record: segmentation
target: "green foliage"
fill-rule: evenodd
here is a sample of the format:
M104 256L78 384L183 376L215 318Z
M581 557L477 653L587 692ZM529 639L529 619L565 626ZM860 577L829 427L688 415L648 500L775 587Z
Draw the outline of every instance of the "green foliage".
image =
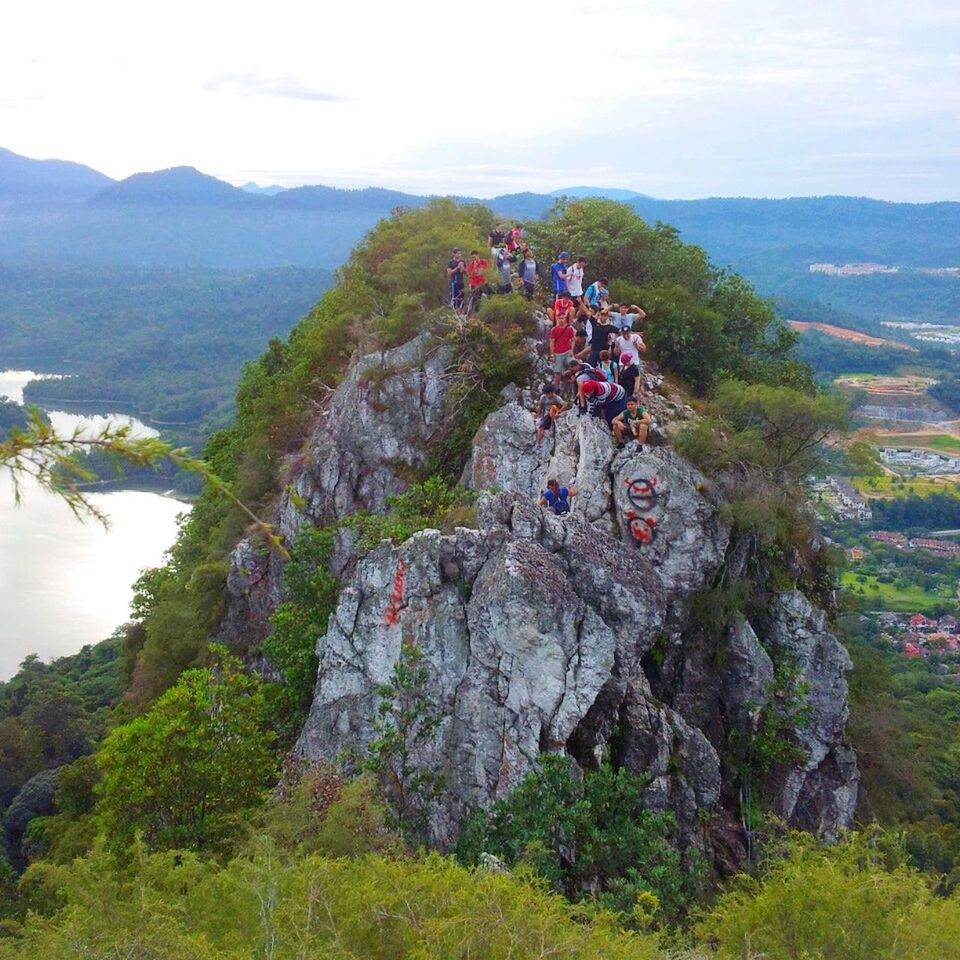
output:
M271 335L286 335L292 325L333 281L330 270L289 267L269 270L158 269L118 267L64 269L48 266L36 269L5 267L0 285L0 311L5 319L4 349L12 355L35 356L40 343L51 370L69 368L71 377L27 384L27 401L110 402L157 420L167 441L199 450L206 436L228 423L242 363L260 352Z
M344 960L445 960L452 957L503 960L541 956L577 960L656 960L660 955L655 937L621 932L609 914L589 914L519 876L481 871L472 872L435 855L415 860L393 860L373 855L358 859L284 858L270 842L262 842L254 852L223 865L202 861L189 852L177 851L149 855L136 848L123 859L98 849L91 857L66 866L31 870L21 883L39 909L13 937L0 940L0 958L132 957L141 960L301 960L316 957Z
M455 849L460 861L476 865L484 852L498 856L510 866L524 863L570 899L594 902L619 913L624 922L645 926L652 921L676 920L688 905L689 887L681 871L679 852L668 839L674 821L669 814L648 810L643 802L644 780L623 770L614 771L609 765L576 777L571 761L563 755L542 755L535 770L526 776L507 797L497 802L490 810L477 813L467 824Z
M404 641L388 682L377 688L380 701L373 725L375 737L368 747L368 755L361 760L361 767L377 775L391 810L394 825L407 839L414 841L424 839L433 803L442 793L444 777L426 765L420 747L429 744L443 716L425 693L429 673L422 651L412 642Z
M283 583L287 598L271 615L272 633L261 643L261 650L283 677L282 683L266 685L265 693L271 727L276 731L281 742L291 743L301 728L308 709L317 674L316 642L326 631L328 618L334 611L339 591L339 582L327 566L333 544L333 530L308 528L301 531L291 549L290 560L284 567Z
M902 496L889 499L878 498L870 501L874 516L871 525L874 529L907 530L913 528L927 531L941 529L953 529L960 528L960 498L951 493L932 493L925 496Z
M840 396L804 392L788 387L727 381L720 384L705 415L682 429L673 439L678 452L706 471L716 476L726 500L720 514L732 524L734 536L747 539L746 554L763 562L752 565L756 598L761 602L767 591L793 585L800 575L799 586L818 601L827 602L833 587L835 558L829 551L817 548L813 516L804 508L809 497L800 481L819 466L823 444L847 426L847 404Z
M882 476L884 472L876 445L867 440L854 440L847 444L844 453L844 463L842 472L853 476Z
M319 766L302 771L285 771L283 795L266 807L263 819L263 831L285 850L303 854L318 854L334 857L357 857L373 854L399 857L405 850L403 842L390 826L391 814L382 800L376 778L368 773L346 782L331 766Z
M0 396L0 442L4 439L10 428L25 429L29 422L29 415L27 409L22 405L8 399L4 396Z
M767 774L779 765L799 763L807 757L806 749L794 737L792 731L806 726L810 721L811 709L808 699L809 683L798 681L799 669L796 664L781 660L774 667L774 678L767 690L767 701L760 710L756 732L749 736L736 729L731 730L728 740L728 758L734 768L744 775L754 773L761 775ZM755 707L760 705L745 705Z
M889 850L872 834L854 834L836 846L826 847L806 835L794 835L786 849L772 850L763 863L759 877L740 876L708 911L695 931L697 938L713 943L717 960L736 960L760 956L774 960L897 960L908 957L926 960L957 955L957 938L960 933L960 901L936 899L927 880L907 867L888 864Z
M85 646L79 653L44 664L35 656L26 657L16 676L0 685L0 805L5 807L27 781L41 770L70 763L90 751L103 734L110 710L120 696L117 686L117 661L120 637L116 636L95 646Z
M357 530L360 534L356 546L360 551L367 552L375 548L383 540L389 540L395 544L401 543L420 530L434 528L449 532L456 526L475 526L471 508L476 496L457 485L451 489L441 477L433 476L420 483L414 483L406 493L388 495L388 512L381 514L356 514L341 521L343 526Z
M775 317L772 307L758 296L741 276L711 267L703 248L681 243L677 230L660 222L651 228L630 206L601 199L559 201L547 220L527 226L533 246L554 256L562 248L587 258L592 276L608 275L614 297L638 303L648 312L644 335L653 356L662 367L685 378L701 394L726 377L808 389L811 385L811 370L791 357L796 334Z
M276 776L276 761L271 749L273 734L265 730L263 694L257 677L243 672L240 662L228 656L223 648L214 648L215 666L189 671L147 713L116 729L104 741L97 758L102 775L97 810L113 847L124 847L139 833L152 849L176 846L209 847L222 841L236 825L238 815L261 802L264 790Z
M717 387L707 416L686 427L676 438L677 450L704 469L714 473L736 467L755 468L790 479L798 479L814 471L818 463L820 445L846 429L848 422L848 404L840 395L808 392L790 388L728 380Z
M453 349L458 378L447 393L446 404L447 422L432 442L427 467L427 473L441 476L451 483L456 483L470 454L473 438L485 418L500 406L500 393L510 384L524 386L529 382L532 371L529 339L535 331L529 304L519 295L491 297L483 302L477 316L450 328L443 340Z
M848 686L851 709L849 732L857 753L862 778L861 813L864 818L877 819L888 826L913 823L919 832L938 832L936 825L960 823L960 693L952 680L939 674L936 666L922 658L905 658L880 638L876 625L852 614L838 619L837 630L851 654L854 665Z

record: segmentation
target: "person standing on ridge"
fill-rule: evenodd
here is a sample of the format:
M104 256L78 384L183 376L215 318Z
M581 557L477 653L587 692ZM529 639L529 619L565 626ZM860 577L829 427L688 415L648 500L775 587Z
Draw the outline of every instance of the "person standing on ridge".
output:
M607 289L607 277L602 277L589 286L585 292L585 296L591 308L598 309L604 306L609 299L609 293Z
M492 257L496 258L498 248L505 242L505 234L502 228L502 224L498 222L488 235L488 242Z
M552 287L555 299L568 294L567 281L567 262L569 258L569 254L565 252L560 252L558 259L551 267Z
M549 346L554 376L554 386L559 387L561 382L561 377L566 371L569 361L573 359L572 354L576 332L570 321L569 314L558 318L549 335Z
M584 269L587 263L585 257L578 257L577 261L566 270L566 282L569 295L572 300L578 304L582 303L583 293L583 287Z
M497 251L495 262L500 278L500 283L499 292L503 294L511 293L513 287L513 282L511 272L511 265L515 262L516 258L510 253L506 247L501 246Z
M523 286L523 291L528 300L532 300L535 293L536 282L538 271L538 267L532 251L527 247L519 266L519 277Z
M459 246L452 249L452 256L447 265L447 272L449 284L450 306L456 310L462 311L464 304L464 293L466 265L461 256L461 252Z
M611 338L617 331L610 322L607 312L601 311L600 315L594 320L590 342L591 347L590 360L590 365L595 367L599 364L601 352L611 348Z
M631 330L634 323L643 321L646 317L646 312L636 304L620 304L616 310L611 311L611 319L615 326L622 330Z
M486 273L490 265L488 260L481 257L479 251L472 250L469 261L466 265L466 272L469 278L470 288L470 300L468 306L468 312L475 312L481 300L484 295L490 296L494 292L487 281Z

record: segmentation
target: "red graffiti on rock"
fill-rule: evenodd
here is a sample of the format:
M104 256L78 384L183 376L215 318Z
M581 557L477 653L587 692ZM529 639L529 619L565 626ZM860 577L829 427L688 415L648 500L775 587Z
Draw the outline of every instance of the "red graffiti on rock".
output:
M405 572L405 565L402 559L398 559L397 568L393 583L393 588L390 599L387 606L385 618L387 624L392 626L399 623L399 618L403 603L404 594Z

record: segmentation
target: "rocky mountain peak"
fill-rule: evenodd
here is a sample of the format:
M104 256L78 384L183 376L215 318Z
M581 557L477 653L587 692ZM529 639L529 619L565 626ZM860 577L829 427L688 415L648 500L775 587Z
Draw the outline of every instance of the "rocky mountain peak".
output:
M328 762L364 753L375 739L379 698L406 644L418 649L425 669L423 694L436 710L438 722L415 748L415 761L443 778L444 789L429 818L429 839L442 848L451 846L466 815L508 793L546 751L565 751L585 768L608 758L647 778L647 803L675 814L681 847L713 850L719 861L742 856L743 747L773 735L787 745L753 785L790 824L831 836L852 823L860 775L845 733L847 655L818 609L798 590L782 590L761 614L714 632L697 623L695 600L729 564L742 564L712 483L668 445L618 450L601 422L569 412L558 419L555 435L533 445L534 422L519 390L509 392L477 432L462 482L477 493L476 527L421 531L400 545L387 542L357 559L350 534L341 530L333 564L344 580L337 608L317 646L319 669L313 702L295 751L303 758ZM449 386L451 356L424 336L392 351L358 356L328 404L280 507L277 524L289 538L305 524L326 523L358 510L383 511L389 494L406 488L407 465L422 464ZM234 554L225 638L262 634L281 595L279 562L242 543ZM674 421L692 412L657 393L657 378L647 378L653 437L662 444ZM571 513L560 518L536 502L550 476L576 488Z

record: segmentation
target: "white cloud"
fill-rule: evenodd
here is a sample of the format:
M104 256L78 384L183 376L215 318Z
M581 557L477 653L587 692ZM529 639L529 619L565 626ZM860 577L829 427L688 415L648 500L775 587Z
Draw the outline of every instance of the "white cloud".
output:
M926 149L948 157L958 146L960 16L953 2L865 0L790 2L779 0L532 0L522 7L475 9L434 0L401 5L375 0L309 7L287 0L266 5L238 0L144 2L37 0L8 9L0 39L0 144L30 155L82 160L115 176L187 162L226 179L278 182L379 183L430 192L451 190L486 195L504 190L545 189L593 181L670 195L849 191L910 197L909 178L885 179L878 164L864 164L857 156L875 156L909 136L918 167ZM931 179L929 163L916 197L959 195L960 185L948 163Z
M340 102L349 101L349 97L315 88L293 76L264 77L257 70L251 70L244 73L223 75L210 78L201 85L201 91L216 93L224 92L242 96L261 96L320 102Z

